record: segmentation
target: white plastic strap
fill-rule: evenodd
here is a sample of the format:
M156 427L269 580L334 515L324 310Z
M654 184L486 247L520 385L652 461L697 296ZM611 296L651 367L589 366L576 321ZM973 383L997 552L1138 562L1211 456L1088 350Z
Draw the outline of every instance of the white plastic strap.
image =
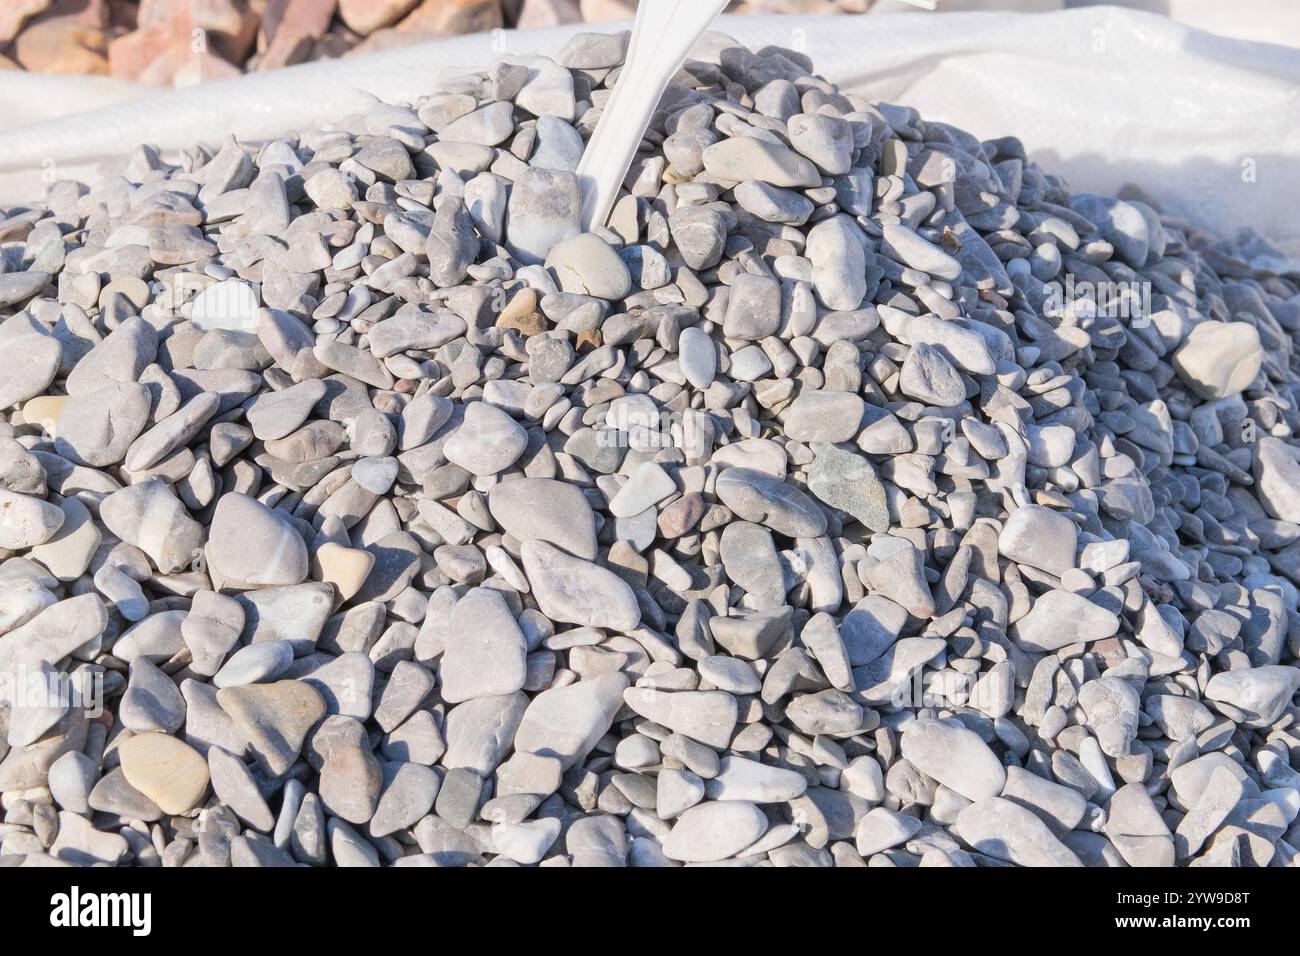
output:
M664 91L692 49L727 4L728 0L657 0L639 3L627 57L619 78L576 169L582 200L582 224L584 231L605 223L646 129Z

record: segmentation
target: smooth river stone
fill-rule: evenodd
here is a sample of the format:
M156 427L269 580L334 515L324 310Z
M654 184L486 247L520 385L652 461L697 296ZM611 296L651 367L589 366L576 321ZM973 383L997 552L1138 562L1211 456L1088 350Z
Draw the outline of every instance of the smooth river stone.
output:
M243 494L229 493L219 499L213 516L207 548L212 573L223 585L246 588L298 585L306 579L308 571L308 557L306 544L289 520L276 509L269 508L256 499Z
M706 171L717 178L737 183L747 180L756 180L780 187L795 188L815 187L821 185L821 175L813 163L787 147L751 136L737 136L722 140L705 148L702 154L703 163Z
M157 804L166 814L184 814L194 808L206 793L209 781L208 763L196 750L176 738L158 733L135 734L119 746L117 751L127 782Z
M796 771L737 756L723 756L717 776L706 782L706 794L709 800L740 800L759 804L770 803L784 803L803 795L808 785L804 776Z
M786 438L803 442L845 442L853 440L861 430L865 404L859 396L849 392L822 390L805 390L781 413Z
M588 295L609 301L622 300L632 289L632 280L627 265L607 242L593 233L583 233L558 242L546 256L546 267L554 273L563 292Z
M448 638L439 669L442 698L451 704L467 700L511 694L521 689L525 683L527 646L524 636L500 593L492 588L473 588L453 607Z
M663 843L663 852L669 859L690 863L718 862L733 857L756 842L767 830L768 818L754 803L739 801L712 801L699 804L686 810L678 819Z
M1090 601L1084 596L1065 590L1051 590L1035 599L1029 612L1014 625L1012 630L1017 643L1027 650L1039 653L1051 652L1076 643L1097 641L1112 637L1119 629L1119 619L1114 613Z
M805 248L805 255L813 265L812 282L818 297L826 308L838 311L851 311L859 308L867 291L867 254L864 247L865 237L848 216L839 214L819 222L809 231Z
M1252 383L1262 367L1264 352L1258 332L1254 326L1245 322L1203 321L1194 328L1180 347L1173 353L1172 364L1182 381L1203 399L1214 400L1238 394Z
M1273 437L1261 437L1255 449L1253 468L1259 500L1269 514L1278 519L1300 524L1300 462L1287 444Z
M994 796L970 803L958 813L953 832L972 848L989 856L1026 867L1078 867L1082 865L1077 856L1058 839L1041 819L1028 809L1000 797Z
M7 339L3 345L6 356L5 374L0 377L0 409L8 408L41 394L54 379L59 369L62 350L61 341L51 336L36 334L24 334Z
M826 515L809 496L791 484L765 473L742 467L731 467L722 472L717 479L715 487L718 498L740 518L765 525L778 533L791 537L818 537L825 533L827 525Z
M58 506L63 513L64 519L57 532L43 543L31 549L29 556L43 565L56 577L63 581L73 581L85 573L102 539L102 533L96 525L89 510L77 497L67 497Z
M564 686L544 690L529 702L514 736L514 747L519 752L556 757L566 770L584 760L598 742L609 730L615 716L622 708L624 691L628 688L628 676L621 672L612 672Z
M182 407L136 439L127 451L124 464L129 471L141 471L152 467L165 459L175 451L188 445L206 423L219 410L220 398L215 394L204 392L193 397Z
M40 662L54 663L100 637L108 625L108 613L99 595L93 591L74 596L45 607L29 620L0 637L0 673L12 664L34 665Z
M717 349L711 337L703 330L695 326L690 326L682 331L678 341L678 359L682 373L691 385L699 389L705 389L715 381L717 369Z
M523 567L533 594L541 611L553 620L582 626L601 627L624 632L633 630L640 624L640 611L634 592L623 579L597 564L571 556L545 540L523 541L521 548Z
M265 441L282 438L290 434L305 422L315 406L326 394L326 384L319 379L310 379L281 391L265 393L250 403L246 410L246 418L256 438Z
M1039 505L1026 505L1017 509L1006 521L998 538L998 552L1009 560L1059 576L1075 566L1075 555L1079 527L1065 515Z
M64 511L39 497L14 492L0 488L0 549L21 550L44 544L56 534L65 522Z
M54 431L54 447L58 453L79 464L102 467L122 462L130 446L143 431L147 423L151 405L148 388L137 383L110 383L100 389L69 397L62 406Z
M170 574L187 569L201 558L205 529L190 516L185 506L161 480L151 479L128 486L110 495L100 503L100 518L108 529L124 541L143 550L163 573Z
M546 541L582 559L593 560L597 553L595 517L587 498L577 486L549 478L521 478L507 480L494 485L488 494L488 509L503 530L521 541Z
M1259 667L1235 669L1215 674L1206 685L1205 696L1211 700L1221 702L1235 708L1243 714L1247 726L1266 727L1274 723L1287 707L1300 684L1300 668L1278 665L1267 665Z
M609 512L616 517L629 518L639 514L677 492L677 486L671 475L655 462L643 462L632 474L628 480L609 502Z
M882 227L883 236L881 246L882 252L913 268L941 279L952 281L961 277L962 267L956 259L906 226L895 223L885 223Z
M507 468L517 460L527 446L528 438L524 428L505 412L481 400L466 405L462 423L444 444L443 451L449 461L478 476L491 476Z
M712 747L723 749L729 746L738 715L738 706L734 695L720 691L662 691L640 687L629 687L624 694L624 701L637 713L682 735Z
M213 677L212 684L219 688L241 686L273 680L285 672L294 661L293 645L287 640L258 642L241 648L231 656Z
M902 756L923 773L972 801L996 796L1002 791L1005 781L1005 771L999 759L977 734L957 724L928 718L918 718L904 727L901 742Z

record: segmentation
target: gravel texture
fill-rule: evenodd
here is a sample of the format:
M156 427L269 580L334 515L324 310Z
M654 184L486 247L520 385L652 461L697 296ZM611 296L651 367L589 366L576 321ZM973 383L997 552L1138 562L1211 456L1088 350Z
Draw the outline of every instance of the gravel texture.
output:
M223 142L165 158L146 146L93 188L57 182L42 202L0 216L0 794L0 864L223 865L1261 865L1294 863L1298 842L1300 494L1297 277L1254 272L1231 244L1189 230L1142 201L1078 194L1027 160L1017 139L984 141L903 108L839 93L793 50L746 51L710 34L667 93L607 226L582 234L574 166L614 82L628 37L581 34L553 60L507 57L479 72L441 76L430 95L256 147Z

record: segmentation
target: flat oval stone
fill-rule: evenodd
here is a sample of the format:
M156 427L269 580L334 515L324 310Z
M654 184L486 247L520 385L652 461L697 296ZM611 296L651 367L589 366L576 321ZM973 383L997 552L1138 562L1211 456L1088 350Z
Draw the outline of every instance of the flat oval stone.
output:
M706 796L711 800L740 800L758 804L787 802L801 796L807 788L807 782L803 775L793 770L772 766L739 756L726 756L721 759L718 775L706 782Z
M0 275L0 308L19 304L29 299L46 286L51 278L49 273L31 270L7 273Z
M544 115L537 118L536 126L537 140L528 164L535 168L574 172L580 162L585 145L581 135L574 127L555 116Z
M709 863L731 858L756 842L767 831L768 823L766 815L752 803L740 801L712 801L699 804L686 810L679 818L663 843L663 853L670 859L682 862Z
M583 233L558 242L546 256L546 267L553 271L563 291L591 296L610 301L620 300L630 293L632 286L631 275L625 262L611 246L596 234Z
M696 326L690 326L682 331L678 341L678 358L682 373L691 385L700 389L705 389L712 384L716 376L717 366L717 349L708 334Z
M1012 627L1017 644L1030 651L1044 653L1078 643L1103 640L1114 635L1119 630L1119 619L1114 613L1073 592L1058 589L1049 591L1036 599L1029 612Z
M4 343L7 361L4 377L0 377L0 409L8 408L41 394L54 379L59 369L62 352L61 342L52 336L35 334L10 337Z
M534 540L522 542L521 549L524 570L539 607L551 619L582 626L605 627L618 631L632 631L639 625L641 616L634 592L621 578L599 565L571 556L545 541Z
M792 485L768 474L742 467L731 467L722 472L716 482L716 492L720 500L738 516L744 519L768 526L775 531L790 537L818 537L826 532L826 516L810 497Z
M217 395L204 392L193 397L178 410L138 437L130 446L125 457L125 465L128 470L139 471L150 468L187 444L198 435L203 426L219 409L220 399Z
M758 693L762 685L758 675L751 664L738 658L715 655L703 658L697 664L700 676L719 689L734 694L753 694Z
M774 608L784 603L786 589L783 571L770 531L760 525L744 521L731 521L723 530L719 544L719 556L728 579L745 590L760 610Z
M176 738L158 733L135 734L117 748L123 772L128 782L169 814L184 814L194 808L206 793L209 781L208 766L203 757L191 747Z
M446 142L462 142L488 146L496 146L510 136L514 129L512 104L508 102L495 102L457 118L438 131L438 140Z
M906 226L896 223L885 223L882 227L883 236L881 246L882 252L913 268L941 279L952 281L961 278L962 265L953 257Z
M185 610L172 610L148 615L122 633L113 644L113 655L126 663L132 663L143 658L155 664L162 664L180 652L184 646L182 630L189 616Z
M901 741L902 755L918 770L972 801L993 797L1001 793L1005 780L1005 771L999 759L977 734L955 723L927 718L917 718L904 728Z
M448 312L439 312L432 314L400 314L376 323L367 334L371 351L377 358L386 358L408 350L435 349L465 334L466 324L460 317Z
M492 588L472 588L453 608L449 634L439 668L442 698L450 703L459 703L466 700L512 694L522 688L525 682L527 645L523 634L500 593Z
M865 247L865 237L848 216L840 214L818 222L808 233L804 254L812 264L812 282L818 298L826 308L841 311L851 311L859 308L867 291L867 253Z
M737 720L738 706L735 697L723 691L662 691L640 687L630 687L624 693L624 701L637 713L678 733L712 747L723 749L730 745L732 734Z
M861 429L866 405L859 396L849 392L822 390L806 390L801 392L781 415L786 437L803 442L825 442L832 443L852 441Z
M0 548L20 550L43 544L54 536L64 524L65 516L61 509L35 496L16 493L0 487Z
M212 683L219 688L240 686L271 681L283 674L294 661L293 645L287 641L275 640L255 643L242 648L230 657L212 678Z
M747 180L756 180L780 187L799 188L819 186L821 182L820 174L812 162L788 148L756 137L738 136L722 140L705 148L702 157L705 170L720 179L737 183Z
M528 441L526 431L505 412L481 400L466 405L462 423L444 444L443 451L449 461L464 468L472 474L480 476L494 475L512 465L524 451Z

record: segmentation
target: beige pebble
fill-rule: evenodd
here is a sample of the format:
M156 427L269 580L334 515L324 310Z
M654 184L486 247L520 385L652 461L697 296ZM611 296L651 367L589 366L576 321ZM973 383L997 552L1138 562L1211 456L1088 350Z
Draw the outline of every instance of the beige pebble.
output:
M351 548L332 542L327 542L318 548L315 555L316 573L320 580L335 586L337 605L345 603L359 591L369 574L375 562L374 554L366 550Z
M206 761L196 750L176 738L158 733L146 733L133 736L118 748L122 769L128 783L155 802L165 812L171 814L186 813L197 805L207 791L209 776Z

